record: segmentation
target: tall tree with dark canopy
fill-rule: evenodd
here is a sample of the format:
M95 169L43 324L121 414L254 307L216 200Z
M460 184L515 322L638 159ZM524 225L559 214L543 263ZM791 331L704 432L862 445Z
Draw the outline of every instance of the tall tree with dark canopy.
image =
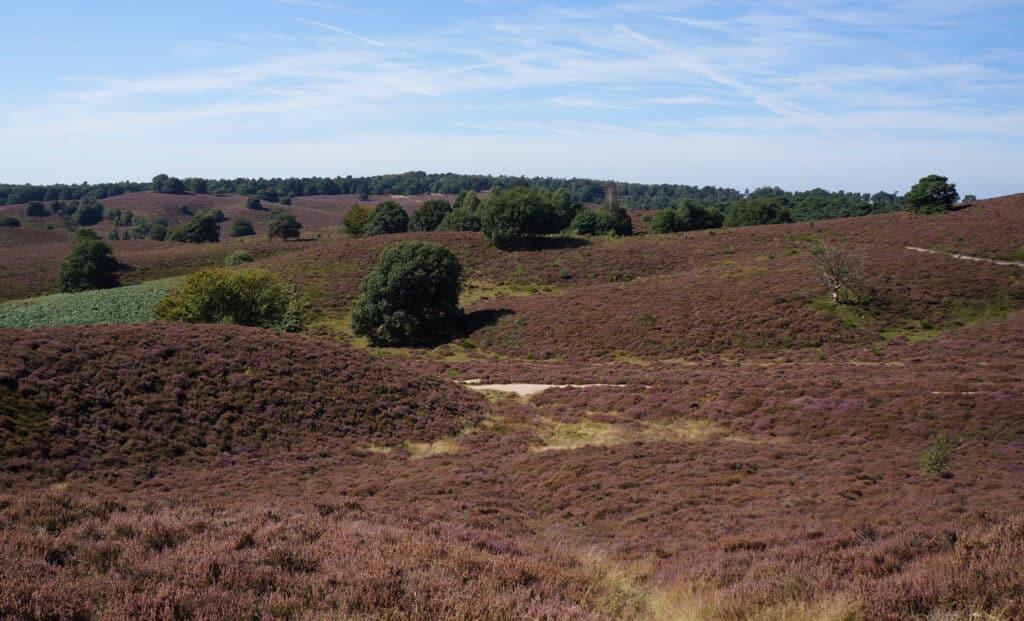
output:
M169 235L170 241L194 243L219 242L219 227L214 214L206 210L196 215L187 222L171 231Z
M78 229L71 234L69 245L69 252L61 266L59 277L59 289L63 292L75 292L94 289L112 288L119 285L119 275L126 267L114 257L110 245L106 243L91 229Z
M775 224L791 222L792 218L788 210L788 200L781 197L758 197L736 202L731 206L726 215L723 223L725 227L732 227Z
M404 242L381 253L377 266L361 282L361 294L356 303L352 318L353 331L358 335L367 337L373 345L401 345L425 343L444 335L463 314L459 307L462 267L455 255L444 245L422 242Z
M904 197L904 202L907 209L913 213L926 214L942 213L950 210L957 201L959 197L955 184L948 183L948 178L943 176L933 174L920 179Z

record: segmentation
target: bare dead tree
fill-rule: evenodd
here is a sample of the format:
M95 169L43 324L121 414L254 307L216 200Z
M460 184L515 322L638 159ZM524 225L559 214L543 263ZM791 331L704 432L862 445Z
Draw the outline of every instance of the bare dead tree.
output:
M864 255L852 249L838 245L831 246L816 246L812 251L812 255L819 270L819 274L823 283L828 289L834 303L839 304L859 304L865 301L867 294L867 288L865 284L865 278L867 271L867 261Z

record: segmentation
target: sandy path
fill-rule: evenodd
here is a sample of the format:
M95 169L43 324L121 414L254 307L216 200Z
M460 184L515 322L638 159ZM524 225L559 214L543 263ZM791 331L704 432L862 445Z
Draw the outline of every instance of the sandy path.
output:
M905 249L920 252L943 255L958 259L990 263L998 265L1009 266L1014 266L1024 268L1024 261L1020 261L1000 260L954 253L950 253L942 251L912 246L905 246Z
M626 387L626 384L535 384L520 383L500 384L481 384L479 380L466 380L458 383L461 383L471 390L480 391L493 391L511 393L520 396L532 396L553 388L574 388L583 389L595 387Z

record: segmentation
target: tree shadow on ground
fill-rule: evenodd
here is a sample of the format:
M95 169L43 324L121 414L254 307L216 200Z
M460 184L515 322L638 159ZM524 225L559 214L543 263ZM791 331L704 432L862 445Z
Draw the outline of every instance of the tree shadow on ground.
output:
M516 251L537 251L578 248L590 245L590 241L586 239L575 237L535 237L526 239L512 249Z
M485 309L467 313L447 331L433 338L420 340L412 347L430 349L449 344L459 340L467 338L476 331L495 324L503 317L515 313L510 309Z

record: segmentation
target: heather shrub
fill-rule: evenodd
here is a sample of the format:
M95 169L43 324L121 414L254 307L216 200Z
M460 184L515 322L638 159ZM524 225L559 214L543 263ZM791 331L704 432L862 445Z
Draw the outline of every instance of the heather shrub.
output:
M119 274L126 267L113 256L111 247L100 239L98 235L90 229L78 229L71 234L69 245L69 251L61 266L59 277L59 291L64 292L74 292L92 289L101 289L119 286Z
M229 232L229 237L239 237L250 236L255 234L254 228L252 224L248 219L242 218L235 218L232 222Z
M407 232L409 223L409 217L400 205L393 201L386 201L377 205L372 212L367 222L364 234L369 236Z
M0 227L20 227L21 223L19 219L13 216L7 215L0 215Z
M278 275L263 269L251 269L239 272L221 268L211 268L197 271L186 277L184 283L170 292L155 305L154 314L159 319L197 323L233 323L242 325L270 328L292 332L299 331L303 324L304 307L300 294L293 286L283 281Z
M351 208L344 218L343 223L344 230L349 237L356 238L365 236L368 223L372 211L367 207L358 204Z
M926 474L938 476L942 476L947 473L950 465L950 455L952 448L952 442L948 436L944 434L940 434L935 436L927 448L922 452L919 462L922 469Z
M247 250L238 250L226 256L223 262L225 266L237 266L246 263L253 262L253 257Z
M457 258L447 247L437 244L418 242L405 242L383 251L376 267L361 282L361 294L355 305L352 320L353 331L358 335L367 337L373 345L395 345L425 342L440 336L463 315L459 303L462 268Z

